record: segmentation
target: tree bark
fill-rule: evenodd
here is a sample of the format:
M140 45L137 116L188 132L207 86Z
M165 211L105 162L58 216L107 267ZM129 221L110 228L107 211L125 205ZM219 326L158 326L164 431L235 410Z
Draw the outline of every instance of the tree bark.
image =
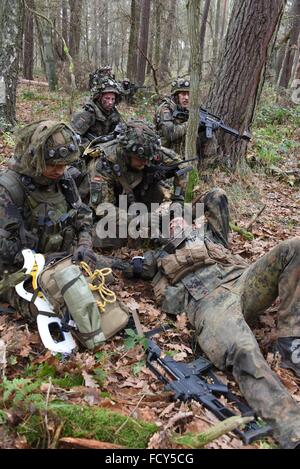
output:
M156 69L159 65L160 60L161 32L161 14L162 8L161 1L157 0L155 6L155 36L154 57L154 65Z
M176 0L171 0L169 6L169 11L166 23L165 31L166 31L162 48L161 53L161 58L160 65L159 76L161 80L165 80L169 74L169 67L171 47L175 20Z
M190 79L191 84L189 110L189 116L186 139L185 142L185 158L187 159L197 154L196 143L198 132L198 128L199 122L198 117L199 111L200 93L201 59L201 45L199 40L200 34L200 8L201 0L189 0L187 3L187 7L188 27L191 51L190 64L191 68ZM205 2L209 4L210 0ZM195 163L193 164L197 167Z
M2 0L0 3L0 129L4 130L16 124L16 92L19 69L19 57L21 46L23 27L24 9L22 0Z
M103 12L101 20L100 38L101 44L101 51L100 55L101 61L101 65L104 66L108 64L108 11L108 0L104 0L103 5Z
M24 40L23 49L23 77L29 80L33 80L33 67L34 45L33 34L34 28L33 13L26 9L25 14ZM29 8L34 9L34 0L27 0L27 4Z
M61 27L62 35L64 39L66 44L69 46L69 38L68 34L69 28L68 13L67 4L67 0L62 0L62 14ZM61 47L62 48L62 52L61 54L63 59L66 60L66 55L64 50L63 43Z
M145 78L146 59L148 48L149 25L150 19L150 8L151 0L142 0L141 9L141 14L140 27L138 47L138 58L137 77L137 81L138 85L143 85Z
M216 63L218 55L220 38L220 23L221 17L220 13L221 9L221 0L217 0L217 2L215 14L214 28L213 43L213 67L215 68Z
M69 0L70 12L70 22L69 45L69 52L74 60L78 59L80 43L81 35L81 27L82 5L82 0Z
M136 81L137 65L138 56L137 51L138 36L139 30L140 13L140 9L139 0L131 0L131 9L130 30L127 65L127 75L130 81L134 82Z
M49 87L49 91L55 91L57 88L57 81L56 66L53 47L53 36L50 24L46 23L42 26L44 59L45 63L46 71Z
M300 0L294 0L293 4L291 8L290 16L292 17L292 23L289 40L286 46L285 54L284 59L282 66L278 83L279 87L288 88L292 74L294 59L296 52L298 48L298 44L300 29Z
M262 85L264 81L264 73L267 61L273 41L274 34L280 21L285 4L285 0L235 0L223 49L220 55L220 62L210 89L207 107L213 113L222 117L227 124L242 132L248 129L252 122L256 105L260 95ZM217 137L219 146L219 156L224 163L233 170L243 161L247 147L245 140L237 140L219 130ZM205 156L216 156L210 154L210 145L206 145Z
M198 78L199 82L201 81L202 77L203 61L205 45L205 38L206 30L208 15L210 7L210 1L212 0L205 0L205 3L202 18L200 30L200 42L199 55L200 53L199 61L200 69L199 67L198 74L199 72Z

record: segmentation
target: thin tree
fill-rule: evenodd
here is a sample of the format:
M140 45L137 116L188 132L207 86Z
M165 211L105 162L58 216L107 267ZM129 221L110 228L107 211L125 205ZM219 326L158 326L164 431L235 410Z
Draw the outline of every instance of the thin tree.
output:
M31 11L27 10L25 13L24 30L23 55L23 77L29 80L33 80L33 68L34 46L34 39L33 35L34 31L34 23L33 19L34 19L33 15ZM30 8L34 9L34 0L28 0L28 4Z
M207 106L213 113L222 117L227 124L242 132L248 129L252 122L256 105L258 101L264 80L264 74L266 65L284 8L285 0L235 0L223 49L220 55L220 61L212 84L209 93ZM219 156L224 163L233 170L243 161L247 149L247 145L244 140L238 140L220 131L217 136L219 147ZM210 153L210 148L208 144L205 156L216 157Z
M1 0L0 5L0 129L4 130L16 124L16 93L19 68L19 58L21 46L24 8L21 0Z
M170 0L168 10L168 14L165 27L164 41L163 42L161 52L161 56L159 74L161 80L165 80L170 73L169 68L171 49L172 40L174 27L175 27L175 18L176 4L177 0Z
M201 55L200 51L201 47L199 39L200 35L200 8L201 0L189 0L187 3L187 13L189 34L191 55L190 58L190 73L191 83L190 94L189 117L185 145L185 158L188 159L196 155L197 150L196 145L199 121L198 120L200 96ZM194 170L189 175L187 189L186 200L189 201L192 199L192 191L198 180L198 169L197 162L194 162Z
M137 65L138 55L137 51L138 35L139 31L140 9L139 0L131 0L130 28L129 44L128 48L127 71L127 75L130 80L134 82L136 81Z
M146 61L148 46L149 27L150 19L150 8L151 0L142 0L141 7L141 13L140 26L138 46L139 51L138 56L137 78L137 82L139 85L143 85L145 78Z
M288 88L291 79L294 60L298 47L298 43L300 31L300 0L294 0L291 8L290 15L292 18L292 24L290 30L289 39L286 46L285 54L280 73L278 84L281 87Z

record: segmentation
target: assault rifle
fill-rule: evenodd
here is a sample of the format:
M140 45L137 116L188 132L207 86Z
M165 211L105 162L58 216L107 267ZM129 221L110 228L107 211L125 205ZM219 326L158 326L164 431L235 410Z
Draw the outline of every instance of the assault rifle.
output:
M199 161L199 157L197 157L186 160L181 160L173 164L168 165L164 164L152 164L144 168L145 175L144 182L149 185L163 180L169 179L175 176L179 177L193 170L193 166L190 165L183 168L180 168L181 165L194 161Z
M161 357L162 352L158 345L150 337L159 332L163 328L159 328L144 335L148 338L146 365L165 386L165 390L170 391L174 393L174 398L185 402L193 399L201 404L209 410L222 421L228 418L236 415L232 410L226 407L216 396L225 396L228 401L244 416L255 416L253 411L248 405L241 401L230 391L226 385L219 380L211 370L213 366L211 362L203 357L201 357L190 363L178 362L169 356ZM270 434L272 431L271 427L255 419L244 426L243 430L237 429L233 432L240 437L246 445L255 440ZM162 369L164 374L160 373Z
M205 130L205 134L207 139L211 139L213 135L213 131L216 131L217 129L221 129L225 132L239 139L250 141L251 137L250 133L246 131L241 134L235 129L225 124L223 120L219 117L211 113L207 110L201 107L200 106L199 117L199 131ZM175 110L173 114L174 118L178 117L187 121L189 117L189 110Z

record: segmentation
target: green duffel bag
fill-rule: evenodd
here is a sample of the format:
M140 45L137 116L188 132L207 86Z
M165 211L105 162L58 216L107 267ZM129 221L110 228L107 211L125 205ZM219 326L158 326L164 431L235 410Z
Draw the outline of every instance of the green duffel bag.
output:
M72 255L51 263L41 272L38 278L38 285L45 296L52 305L55 312L59 317L63 318L67 309L76 326L71 328L71 332L82 345L90 350L93 350L106 340L113 336L127 325L129 317L127 309L123 303L117 300L113 291L107 287L107 281L111 275L111 270L107 268L99 269L92 273L86 264L82 263L79 265L72 263Z

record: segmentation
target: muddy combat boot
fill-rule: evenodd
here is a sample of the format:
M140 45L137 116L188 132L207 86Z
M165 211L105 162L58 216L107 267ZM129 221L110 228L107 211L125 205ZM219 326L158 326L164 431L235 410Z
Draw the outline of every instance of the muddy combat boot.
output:
M281 355L281 366L284 368L292 369L296 376L300 378L300 337L282 337L277 340L276 349Z

